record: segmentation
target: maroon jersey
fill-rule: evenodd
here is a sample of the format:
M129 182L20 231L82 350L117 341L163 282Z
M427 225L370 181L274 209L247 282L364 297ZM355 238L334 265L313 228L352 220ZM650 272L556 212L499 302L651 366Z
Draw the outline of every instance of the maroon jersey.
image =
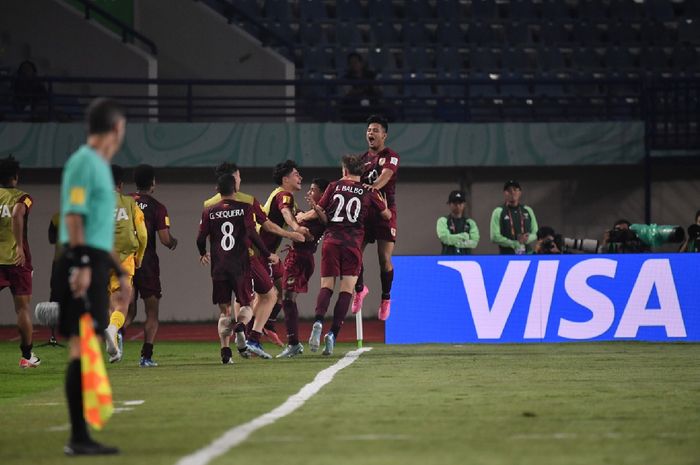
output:
M141 268L143 272L158 274L159 260L156 251L156 247L157 231L169 229L170 225L170 220L165 206L149 194L135 193L128 194L133 197L144 215L145 223L147 231L147 243L143 259Z
M363 162L363 170L362 181L367 184L372 185L377 179L384 169L388 169L393 172L392 176L386 185L380 191L386 196L388 208L393 211L396 205L395 198L395 192L398 168L400 158L398 154L389 148L386 147L375 155L368 151L361 155L361 159Z
M284 190L278 186L270 195L263 208L269 220L281 227L285 227L285 221L281 211L285 208L289 208L293 216L296 215L297 207L292 193ZM261 230L260 235L267 248L273 253L277 251L282 241L281 237L273 233Z
M363 241L365 220L371 208L379 212L384 210L384 204L379 194L364 187L362 183L345 179L341 179L330 183L318 205L325 210L328 220L324 242L360 248Z
M314 254L326 228L326 226L318 219L314 219L307 221L303 221L299 224L308 228L314 239L310 241L302 242L293 242L293 249L302 253Z
M246 271L250 268L248 251L251 241L260 249L264 256L270 255L256 232L250 204L228 199L224 199L218 203L203 211L197 241L197 245L201 256L206 252L206 237L210 238L211 272L212 278L216 280L227 279L232 275Z

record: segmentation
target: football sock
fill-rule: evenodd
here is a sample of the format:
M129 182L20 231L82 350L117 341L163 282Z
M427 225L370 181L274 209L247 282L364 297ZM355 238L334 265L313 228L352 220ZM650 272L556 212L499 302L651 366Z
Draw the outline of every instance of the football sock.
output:
M382 290L382 294L381 298L384 300L390 299L390 294L393 281L394 271L393 269L389 271L380 271L380 277Z
M279 314L282 309L282 305L278 303L275 303L272 310L269 319L268 317L268 321L275 321Z
M220 352L222 360L223 361L227 361L232 358L232 351L230 347L223 347Z
M318 318L320 316L322 320L328 309L333 292L331 289L325 288L321 288L318 295L316 307L315 314Z
M287 332L288 345L295 345L299 343L298 334L298 308L296 302L292 300L285 299L283 302L283 307L285 315L285 323Z
M340 292L336 303L334 308L333 321L331 328L331 332L337 337L339 331L349 310L350 304L352 300L352 294L347 292Z
M361 268L355 287L355 291L359 293L363 290L364 286L363 274L364 270L364 266L362 264Z
M83 402L81 372L81 359L76 359L69 362L66 372L65 389L71 423L71 442L86 442L90 440L83 412Z
M144 343L142 347L141 354L142 357L146 359L151 359L153 355L153 344L148 343Z
M249 337L249 341L259 343L262 335L263 334L259 332L254 330L251 330Z
M254 323L255 321L255 317L252 317L250 321L247 323L246 328L246 335L249 335L253 329Z
M31 358L31 354L33 346L34 345L31 344L27 345L20 345L20 349L22 353L22 357L28 360Z
M125 320L125 316L124 315L121 311L117 310L116 310L111 314L110 319L110 325L114 326L118 331L123 325Z

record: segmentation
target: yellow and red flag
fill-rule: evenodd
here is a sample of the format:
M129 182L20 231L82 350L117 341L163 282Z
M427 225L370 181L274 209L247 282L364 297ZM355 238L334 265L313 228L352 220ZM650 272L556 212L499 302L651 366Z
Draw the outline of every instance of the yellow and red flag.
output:
M80 319L80 341L83 401L84 415L86 422L97 430L101 430L104 425L112 414L114 409L113 404L111 387L107 375L99 343L95 333L93 319L89 313L84 313Z

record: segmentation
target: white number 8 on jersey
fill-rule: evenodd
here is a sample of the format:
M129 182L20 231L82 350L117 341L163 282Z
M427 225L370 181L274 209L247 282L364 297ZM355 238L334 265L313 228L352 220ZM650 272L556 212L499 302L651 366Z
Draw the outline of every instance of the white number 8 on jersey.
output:
M230 251L235 245L235 237L233 236L234 228L233 224L230 222L224 222L221 226L221 231L223 236L220 243L221 247L224 251Z

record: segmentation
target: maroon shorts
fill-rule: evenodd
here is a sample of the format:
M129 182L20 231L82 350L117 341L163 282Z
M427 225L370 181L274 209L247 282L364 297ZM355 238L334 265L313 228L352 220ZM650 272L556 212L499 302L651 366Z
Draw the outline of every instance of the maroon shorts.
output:
M380 217L378 213L367 221L365 225L365 232L364 243L373 243L377 240L392 242L396 242L397 228L397 221L396 206L390 208L392 216L388 221Z
M308 292L308 284L309 280L313 274L315 267L314 255L311 253L298 253L295 249L291 249L286 256L284 263L284 274L282 280L284 290L299 293L304 293Z
M22 267L13 265L0 265L0 290L9 287L13 296L32 295L32 270L26 267Z
M134 295L137 300L139 296L144 299L152 297L159 299L162 297L162 290L159 275L149 275L143 272L142 272L140 268L136 270L133 279Z
M230 304L232 300L232 294L235 293L236 299L242 306L250 306L252 299L252 280L250 272L245 272L239 275L223 280L212 279L213 284L212 299L213 304Z
M324 240L322 247L321 273L321 277L351 276L358 276L362 265L362 253L361 249L344 245L331 243Z
M260 256L250 257L251 274L253 282L253 287L256 293L261 294L265 294L271 290L274 285L270 275L270 270L268 266L269 264L265 258Z

